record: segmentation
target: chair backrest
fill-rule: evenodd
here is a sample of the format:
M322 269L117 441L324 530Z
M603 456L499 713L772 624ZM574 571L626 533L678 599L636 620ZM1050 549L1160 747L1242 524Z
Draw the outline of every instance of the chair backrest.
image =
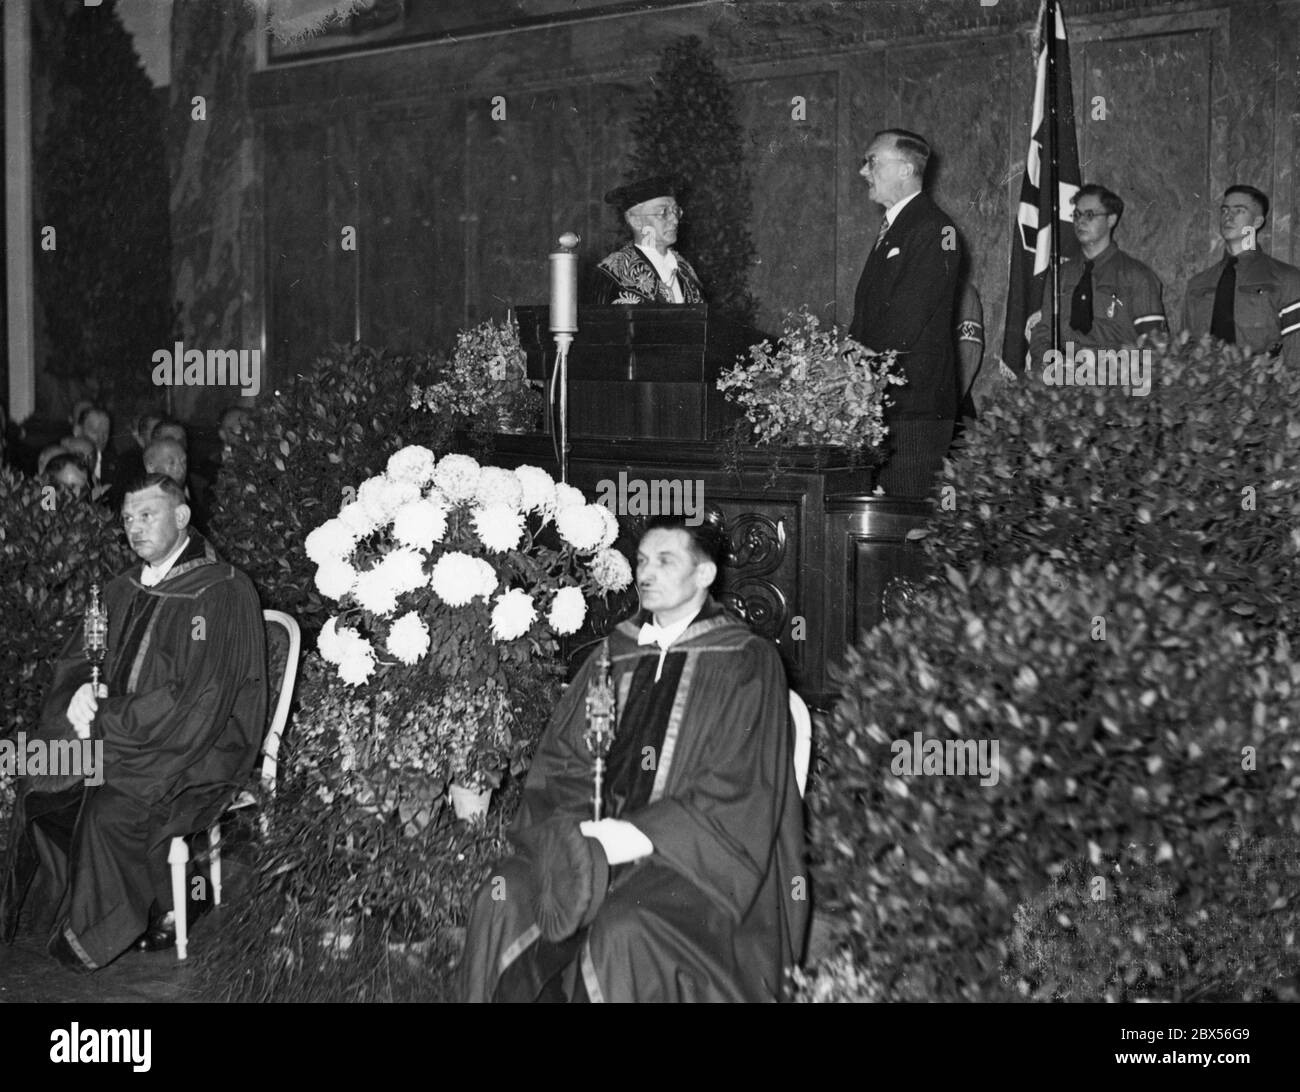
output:
M812 726L810 713L804 701L794 690L789 690L789 705L795 737L794 753L793 758L797 785L801 796L804 794L811 758Z
M268 667L268 695L269 723L263 747L261 778L264 787L273 795L276 789L278 752L291 707L301 651L301 632L296 620L286 613L275 610L264 610Z

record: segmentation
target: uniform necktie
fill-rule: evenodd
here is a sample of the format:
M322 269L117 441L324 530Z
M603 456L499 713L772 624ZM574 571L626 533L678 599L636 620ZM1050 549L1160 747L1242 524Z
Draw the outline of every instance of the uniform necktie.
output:
M1070 318L1071 329L1087 335L1093 327L1093 314L1092 299L1093 291L1092 272L1094 263L1090 260L1085 260L1082 274L1073 294Z
M1226 258L1225 268L1220 277L1215 294L1210 330L1211 335L1226 342L1235 343L1235 322L1234 317L1236 282L1236 270L1237 256L1229 254Z

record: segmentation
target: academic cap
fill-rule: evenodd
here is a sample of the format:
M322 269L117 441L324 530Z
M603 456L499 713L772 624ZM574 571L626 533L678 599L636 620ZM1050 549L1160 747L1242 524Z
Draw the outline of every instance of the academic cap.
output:
M666 196L676 198L678 187L676 179L671 176L656 176L625 184L610 191L604 196L605 203L616 206L620 213L624 213L634 206L653 199Z

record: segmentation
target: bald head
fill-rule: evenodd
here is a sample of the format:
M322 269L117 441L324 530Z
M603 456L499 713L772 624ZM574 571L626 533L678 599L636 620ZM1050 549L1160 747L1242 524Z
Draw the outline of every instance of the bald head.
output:
M142 454L146 474L164 474L182 487L185 483L188 474L187 455L184 447L176 439L163 438L152 441Z
M88 466L93 465L97 454L97 450L92 440L83 436L71 436L63 439L59 444L63 449L81 458Z

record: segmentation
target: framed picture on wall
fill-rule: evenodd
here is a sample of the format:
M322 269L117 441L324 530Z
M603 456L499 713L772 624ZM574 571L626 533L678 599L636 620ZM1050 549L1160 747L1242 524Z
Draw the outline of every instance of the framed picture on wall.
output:
M446 40L675 7L697 6L698 0L459 0L295 0L270 0L266 62L271 65L310 58L374 50L412 43Z

